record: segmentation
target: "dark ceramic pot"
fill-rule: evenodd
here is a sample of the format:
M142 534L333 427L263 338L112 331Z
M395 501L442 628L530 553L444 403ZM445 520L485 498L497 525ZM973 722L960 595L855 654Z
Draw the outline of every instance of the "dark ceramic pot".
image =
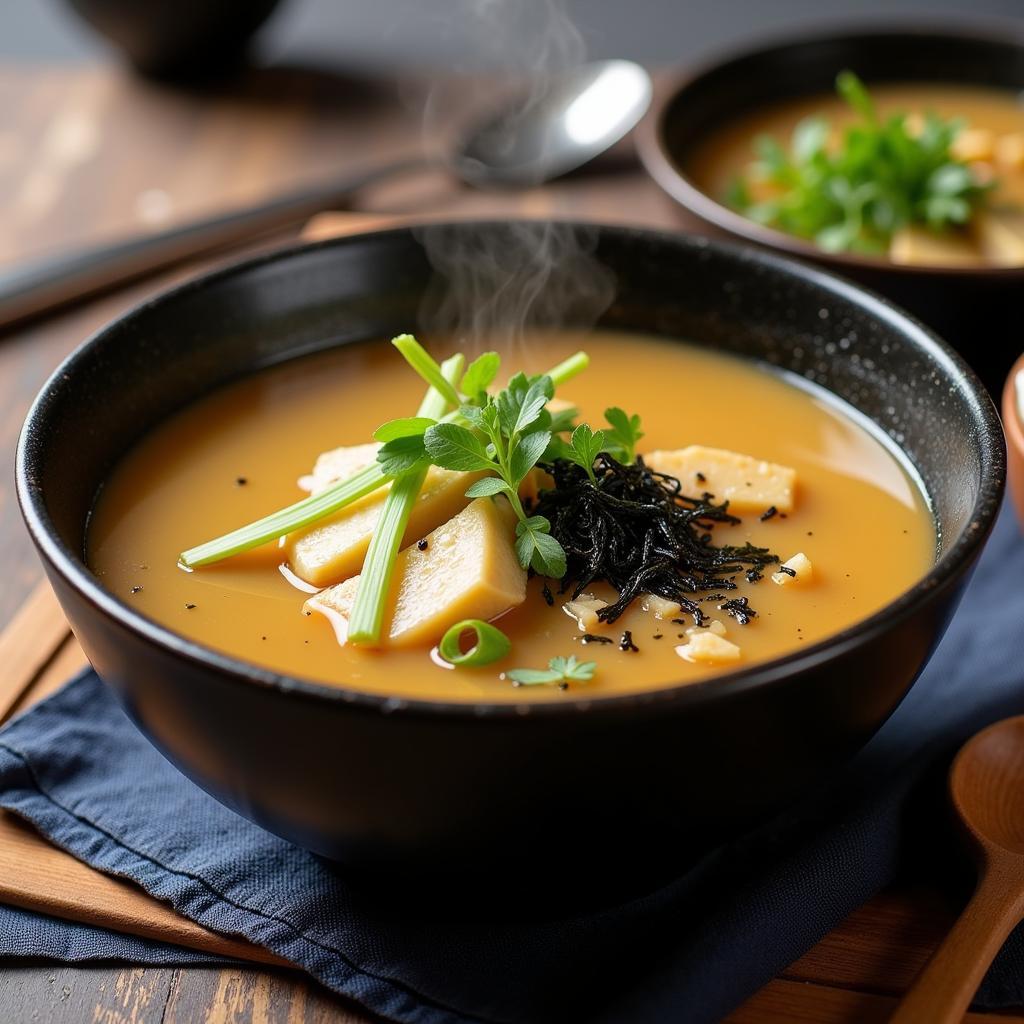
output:
M70 7L96 30L122 51L139 72L155 77L180 80L206 79L234 69L243 55L251 38L278 5L279 0L123 0L67 0Z
M816 382L841 396L898 442L923 479L942 530L936 565L918 585L868 620L792 656L697 684L620 697L500 705L397 701L283 676L196 645L144 617L102 587L82 559L88 515L105 476L135 438L202 393L244 374L308 352L414 328L432 273L418 234L399 229L297 248L223 270L171 291L120 318L81 347L50 379L29 415L18 453L18 492L27 524L74 630L94 665L147 735L182 771L233 808L274 832L351 865L413 872L477 867L504 886L554 874L560 883L589 864L605 878L641 867L644 878L678 865L683 852L747 827L814 786L869 739L905 695L938 641L993 522L1003 490L1005 451L996 412L975 377L943 343L886 303L815 270L765 254L669 234L605 227L593 229L596 258L614 274L618 292L601 325L696 340L701 345L758 359ZM453 245L508 227L465 223L436 229Z
M1024 268L926 268L894 265L885 260L852 254L830 254L799 238L756 224L701 191L686 173L690 155L705 138L724 124L759 107L792 98L832 94L837 73L849 67L868 83L888 81L962 83L1024 91L1024 33L1017 24L983 32L973 28L882 28L813 35L733 54L694 71L665 89L637 135L641 157L653 177L670 196L709 226L753 242L816 262L874 288L912 312L961 351L994 395L998 395L1006 375L1020 348L1018 324L1024 285Z

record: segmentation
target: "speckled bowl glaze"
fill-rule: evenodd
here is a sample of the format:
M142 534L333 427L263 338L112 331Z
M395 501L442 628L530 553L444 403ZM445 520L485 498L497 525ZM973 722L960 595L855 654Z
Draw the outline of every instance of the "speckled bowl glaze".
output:
M883 610L833 637L784 658L700 683L627 696L507 705L399 701L280 675L198 645L144 617L102 587L82 559L88 514L110 468L137 436L198 396L239 376L312 351L419 327L423 296L435 281L422 244L477 247L552 226L464 223L362 235L276 253L193 281L123 316L84 344L46 384L27 420L18 455L18 492L27 524L70 622L92 662L146 734L187 775L239 812L283 836L358 868L460 873L493 890L591 881L603 887L677 870L685 854L749 826L819 783L873 734L907 692L941 635L996 515L1004 482L1004 438L992 403L965 364L938 339L885 302L821 272L773 256L682 236L616 227L586 227L595 258L613 275L616 295L599 320L609 328L651 332L759 360L828 388L870 419L902 449L929 493L940 532L935 565L922 581ZM567 312L563 292L551 292L539 308Z
M817 32L727 54L689 72L661 91L650 114L638 129L638 147L645 166L667 194L712 229L815 262L867 285L907 308L960 350L994 395L998 395L1009 366L1019 352L1019 337L1014 330L1024 279L1024 268L899 266L883 259L850 253L827 253L807 241L753 222L702 191L687 173L690 156L708 136L730 120L763 106L793 98L832 94L837 73L849 67L867 82L938 82L993 86L1018 91L1024 89L1024 40L1019 25L964 26L933 25L860 27L847 31Z

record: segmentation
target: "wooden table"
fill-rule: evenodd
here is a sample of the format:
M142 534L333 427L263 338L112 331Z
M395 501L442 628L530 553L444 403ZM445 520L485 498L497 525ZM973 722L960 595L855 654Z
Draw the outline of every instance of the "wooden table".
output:
M422 137L421 114L429 93L422 83L372 84L299 69L265 70L211 98L190 97L138 83L107 67L6 66L0 77L0 263L123 232L137 231L258 197L291 183L416 149ZM78 967L22 962L0 964L0 1021L193 1024L197 1022L369 1022L368 1017L294 972L259 969ZM865 1022L885 1020L899 995L949 925L957 907L935 889L902 885L873 899L728 1018L734 1024ZM0 592L0 623L7 621L42 574L18 514L11 481L14 443L31 398L61 357L101 324L141 298L186 273L181 270L8 333L0 339L0 557L5 583ZM552 215L679 227L679 215L621 151L582 175L524 194L478 194L464 189L438 173L364 190L353 202L354 209L391 213ZM430 109L441 109L466 89L434 89ZM1024 1021L1023 1015L972 1014L970 1021Z

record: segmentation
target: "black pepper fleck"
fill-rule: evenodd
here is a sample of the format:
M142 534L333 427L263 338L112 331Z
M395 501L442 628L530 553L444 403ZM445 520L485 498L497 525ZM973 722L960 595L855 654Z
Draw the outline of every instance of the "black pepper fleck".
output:
M427 550L429 545L427 539L420 539L417 543L417 548L419 551L423 551Z
M308 610L304 610L304 615L308 617L311 616L312 612Z
M625 651L638 652L639 648L633 643L632 634L630 630L623 631L623 633L619 643L620 650Z
M663 638L663 634L659 633L660 634L654 634L652 638L652 639L657 640L659 640Z
M548 606L551 607L554 605L554 597L548 583L545 582L542 588L542 596Z
M585 645L591 643L610 644L614 642L610 637L588 633L584 633L580 638L581 643Z
M706 475L699 471L695 473L696 480L701 483L706 482Z
M772 505L767 508L760 516L760 521L767 521L774 517L778 514L778 510L776 506Z
M195 604L190 602L186 602L184 607L188 610L193 610L196 606Z
M246 486L248 483L248 478L242 476L238 476L235 481L237 487Z
M143 585L135 585L130 588L130 594L137 594L143 590Z

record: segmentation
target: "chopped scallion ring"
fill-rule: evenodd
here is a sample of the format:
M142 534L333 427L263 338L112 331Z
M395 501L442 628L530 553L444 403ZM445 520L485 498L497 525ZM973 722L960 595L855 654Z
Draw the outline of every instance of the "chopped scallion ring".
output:
M506 656L511 649L511 642L505 634L492 625L481 620L469 619L460 622L453 626L446 632L439 645L438 652L443 659L453 665L471 667L487 665ZM475 643L468 651L463 652L460 640L466 632L473 632L475 636Z

